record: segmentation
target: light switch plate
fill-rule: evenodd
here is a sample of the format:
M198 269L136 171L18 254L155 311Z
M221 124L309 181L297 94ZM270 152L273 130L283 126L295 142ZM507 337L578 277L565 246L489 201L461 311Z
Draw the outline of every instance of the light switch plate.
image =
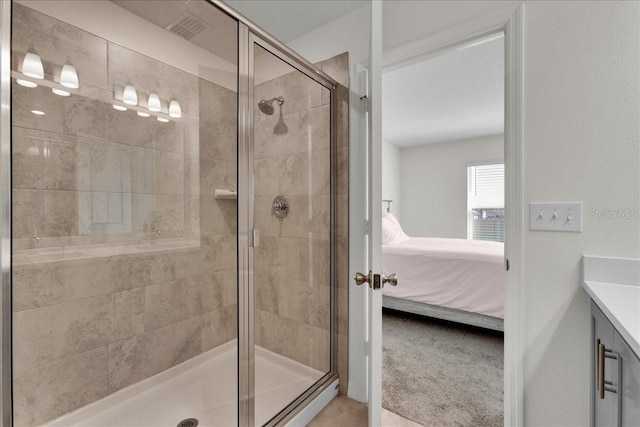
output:
M582 202L569 202L541 203L533 202L529 204L529 210L530 230L562 231L569 232L582 232L583 225Z

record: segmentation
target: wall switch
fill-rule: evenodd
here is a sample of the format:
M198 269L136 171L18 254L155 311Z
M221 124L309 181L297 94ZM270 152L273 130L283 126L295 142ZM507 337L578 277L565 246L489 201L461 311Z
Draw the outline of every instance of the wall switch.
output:
M564 231L567 232L582 232L582 202L542 203L533 202L529 204L529 210L530 230Z

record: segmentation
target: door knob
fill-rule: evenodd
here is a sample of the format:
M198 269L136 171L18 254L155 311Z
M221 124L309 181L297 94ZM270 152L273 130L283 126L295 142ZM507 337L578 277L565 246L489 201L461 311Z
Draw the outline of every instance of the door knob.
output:
M387 276L383 275L382 278L382 282L383 286L388 283L389 285L393 286L397 286L398 282L397 273L393 273Z
M370 283L371 271L370 271L368 275L364 275L364 274L358 272L355 277L354 279L356 283L356 285L361 285L365 283Z

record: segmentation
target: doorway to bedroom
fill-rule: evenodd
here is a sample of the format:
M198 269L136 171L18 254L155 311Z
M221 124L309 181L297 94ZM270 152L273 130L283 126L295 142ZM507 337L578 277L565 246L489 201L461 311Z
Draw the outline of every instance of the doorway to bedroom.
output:
M383 408L423 425L503 425L503 384L504 350L503 328L506 274L504 253L505 213L505 44L502 32L450 49L442 50L418 61L385 69L383 74L382 221L382 266L385 274L398 273L398 286L383 288Z

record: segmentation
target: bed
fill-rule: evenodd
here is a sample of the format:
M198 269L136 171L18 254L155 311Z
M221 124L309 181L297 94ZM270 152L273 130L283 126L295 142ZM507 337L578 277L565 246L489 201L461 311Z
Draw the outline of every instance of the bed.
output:
M398 286L384 286L383 291L383 307L399 310L499 331L503 331L505 274L503 243L499 242L458 239L411 237L406 235L393 215L385 212L382 219L383 226L382 267L385 274L398 273Z

